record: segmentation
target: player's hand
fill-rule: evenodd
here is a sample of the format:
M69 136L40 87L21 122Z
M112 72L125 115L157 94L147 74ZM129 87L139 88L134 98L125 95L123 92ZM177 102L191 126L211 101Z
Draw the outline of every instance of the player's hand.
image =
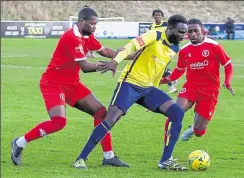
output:
M116 50L117 54L125 49L124 47L121 47Z
M112 74L114 78L115 76L115 75L118 64L115 60L110 60L112 61L107 62L109 61L98 61L101 62L97 65L100 66L97 70L98 71L102 72L100 73L102 74L108 71L112 71Z
M166 84L171 82L172 81L168 78L170 77L163 77L160 82L160 84Z
M231 86L231 85L226 83L222 85L224 86L223 87L228 90L229 90L229 92L233 95L235 95L234 90Z

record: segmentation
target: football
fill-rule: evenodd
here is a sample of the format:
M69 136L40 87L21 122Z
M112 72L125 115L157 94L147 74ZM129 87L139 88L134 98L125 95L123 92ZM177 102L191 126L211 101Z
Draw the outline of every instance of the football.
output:
M188 163L191 170L198 171L205 171L210 165L210 158L209 156L205 151L201 150L197 150L190 153L190 155L188 157Z

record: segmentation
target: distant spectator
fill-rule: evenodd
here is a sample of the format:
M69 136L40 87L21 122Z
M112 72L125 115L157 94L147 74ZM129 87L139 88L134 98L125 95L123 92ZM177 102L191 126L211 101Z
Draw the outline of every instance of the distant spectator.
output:
M234 24L234 20L232 20L232 19L228 17L227 20L226 24L225 22L225 27L227 35L227 39L230 40L230 34L232 34L232 39L233 41L235 37Z

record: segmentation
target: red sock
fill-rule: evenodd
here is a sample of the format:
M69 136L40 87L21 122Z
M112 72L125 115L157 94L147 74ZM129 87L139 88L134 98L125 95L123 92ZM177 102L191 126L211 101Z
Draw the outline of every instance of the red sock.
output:
M105 137L101 140L101 145L104 153L105 152L112 151L112 143L111 136L110 132L108 132ZM94 125L95 127L103 121L103 119L106 115L106 108L104 107L100 109L93 115L94 119Z
M203 136L206 132L206 129L200 130L199 130L195 128L193 128L195 136L199 137Z
M167 132L169 123L169 119L168 117L165 123L164 132L165 132L164 135L164 144L166 144L167 136Z
M58 131L64 128L66 124L66 118L62 117L61 117L55 116L57 117L52 117L51 120L46 121L41 123L35 127L27 133L25 134L25 138L27 142L29 142L36 139L40 138L44 136Z

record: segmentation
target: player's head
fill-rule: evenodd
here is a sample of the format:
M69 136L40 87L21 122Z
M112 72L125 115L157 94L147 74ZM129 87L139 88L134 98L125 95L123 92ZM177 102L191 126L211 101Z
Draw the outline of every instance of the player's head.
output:
M203 26L202 22L198 19L193 18L188 21L188 37L192 44L202 43L202 42L204 38L202 31L203 33Z
M166 30L166 34L167 38L168 39L170 43L177 44L184 39L184 36L188 29L187 25L187 21L185 17L179 14L178 14L171 16L168 20L168 25Z
M159 9L155 9L154 11L153 9L152 16L154 19L156 24L160 24L162 20L162 19L164 16L163 12L161 12L163 11Z
M82 35L87 36L88 36L95 32L97 21L98 23L98 16L96 12L92 9L89 7L83 7L80 11L78 15L78 20L77 25Z

